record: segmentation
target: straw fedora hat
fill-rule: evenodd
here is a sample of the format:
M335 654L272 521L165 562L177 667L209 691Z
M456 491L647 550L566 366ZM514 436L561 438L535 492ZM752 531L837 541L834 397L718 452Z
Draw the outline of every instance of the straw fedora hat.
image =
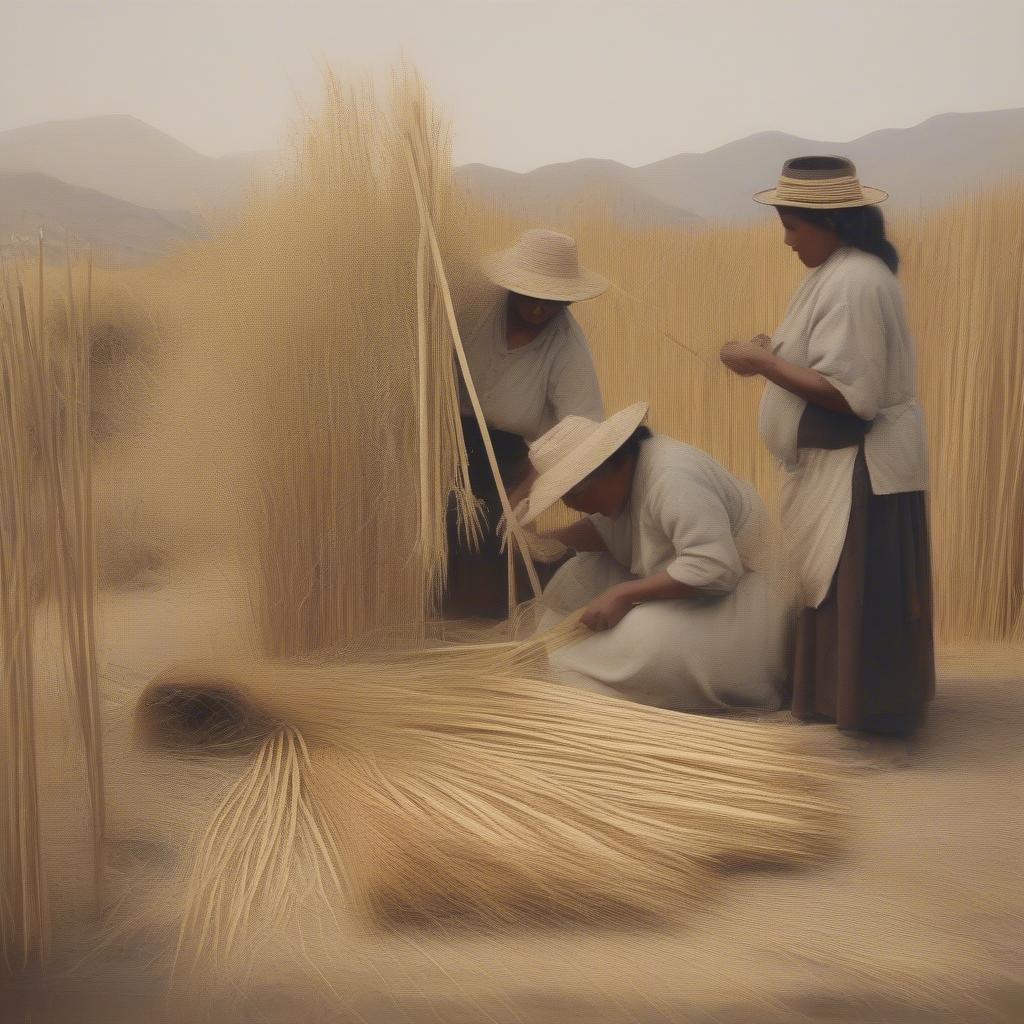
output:
M647 415L650 406L645 402L640 402L623 409L601 423L579 416L568 416L530 445L529 458L538 475L531 488L525 513L519 518L522 526L532 522L596 469L622 446Z
M484 272L493 283L514 292L540 299L568 302L580 301L592 298L604 292L610 286L604 278L579 266L576 241L568 236L551 230L533 229L524 232L512 247L489 256L483 262Z
M875 205L888 198L888 194L880 189L862 186L858 179L855 165L848 159L836 156L806 156L791 159L785 162L776 188L765 190L754 195L754 200L765 205L793 207L811 209L839 209Z

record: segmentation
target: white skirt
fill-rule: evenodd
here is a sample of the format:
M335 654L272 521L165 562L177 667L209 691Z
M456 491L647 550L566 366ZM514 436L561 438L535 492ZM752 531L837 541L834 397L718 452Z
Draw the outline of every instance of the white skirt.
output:
M792 602L759 572L748 571L731 594L706 598L652 601L632 609L611 631L597 633L550 655L553 681L654 706L679 710L721 710L741 707L778 710L789 673L792 629L795 622ZM586 553L575 556L558 571L545 590L538 629L547 629L612 586L635 578L608 553Z

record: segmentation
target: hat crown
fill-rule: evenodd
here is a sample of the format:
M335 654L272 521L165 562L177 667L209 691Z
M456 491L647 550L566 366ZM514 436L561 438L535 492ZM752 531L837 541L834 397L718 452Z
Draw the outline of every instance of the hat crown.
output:
M783 167L775 194L778 205L790 203L803 207L818 207L823 209L849 205L865 205L867 201L854 165L849 159L837 156L807 156L788 159Z
M533 229L523 232L511 251L513 257L521 269L528 272L556 278L573 279L578 277L580 273L577 245L574 239L564 234L546 229Z
M848 158L837 156L806 156L789 159L784 164L781 176L792 180L813 181L826 181L836 179L857 178L856 166Z
M529 459L539 475L549 471L560 463L577 448L595 433L599 426L598 423L581 416L571 415L564 418L529 446Z

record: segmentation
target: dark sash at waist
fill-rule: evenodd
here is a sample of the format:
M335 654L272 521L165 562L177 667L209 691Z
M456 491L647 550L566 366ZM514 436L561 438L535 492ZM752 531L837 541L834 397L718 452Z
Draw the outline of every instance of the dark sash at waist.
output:
M833 450L860 446L872 423L852 414L835 412L807 402L798 427L797 442L798 448L809 448Z

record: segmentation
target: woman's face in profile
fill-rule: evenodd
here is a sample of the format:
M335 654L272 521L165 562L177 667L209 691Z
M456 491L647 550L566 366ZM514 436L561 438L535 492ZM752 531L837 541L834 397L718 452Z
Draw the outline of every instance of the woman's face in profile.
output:
M516 314L522 321L532 326L542 326L568 306L567 302L536 298L516 293L511 291L510 299Z
M812 223L791 212L786 211L779 214L784 230L784 241L795 253L804 265L810 268L818 267L825 262L840 245L839 237L834 229Z
M600 514L615 518L622 510L631 492L633 463L627 460L615 466L593 473L567 492L561 500L571 510L585 514Z

